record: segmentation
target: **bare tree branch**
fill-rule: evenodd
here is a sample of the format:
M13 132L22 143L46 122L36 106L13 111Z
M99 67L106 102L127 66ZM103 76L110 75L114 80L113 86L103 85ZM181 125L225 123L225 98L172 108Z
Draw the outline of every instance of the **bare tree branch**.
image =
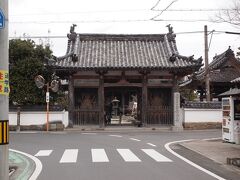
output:
M179 0L173 0L170 4L157 15L150 19L152 20L156 20L157 16L158 17L165 11L174 3Z
M214 21L212 22L223 23L227 23L231 24L235 26L240 26L240 2L239 0L235 0L233 3L232 8L229 9L231 10L226 9L226 10L219 11L218 14L215 15L216 18L210 20Z
M153 10L157 7L161 0L157 0L159 1L150 9Z

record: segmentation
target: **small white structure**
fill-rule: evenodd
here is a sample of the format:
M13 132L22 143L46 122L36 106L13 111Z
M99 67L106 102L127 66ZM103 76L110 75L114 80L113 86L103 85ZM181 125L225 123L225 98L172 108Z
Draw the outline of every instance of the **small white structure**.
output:
M222 124L222 110L221 103L219 102L188 102L182 108L183 124L184 128L189 129L203 129L216 128L220 128Z
M20 125L24 126L37 125L42 125L46 123L46 112L42 111L21 111L20 120ZM68 118L68 111L62 110L64 111L50 111L49 118L49 122L58 121L62 121L62 122L66 128L67 127L69 123ZM9 112L9 123L10 127L12 124L13 126L17 125L17 112Z
M187 123L222 123L222 109L202 109L188 108L184 108L184 122Z

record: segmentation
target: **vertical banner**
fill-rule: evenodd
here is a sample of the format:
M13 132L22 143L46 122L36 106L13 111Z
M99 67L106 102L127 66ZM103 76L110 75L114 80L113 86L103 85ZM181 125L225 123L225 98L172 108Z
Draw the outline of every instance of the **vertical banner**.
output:
M9 95L9 75L8 71L4 70L0 70L0 94L5 95Z
M9 143L9 128L8 130L9 126L9 121L7 120L0 120L0 145L10 144Z

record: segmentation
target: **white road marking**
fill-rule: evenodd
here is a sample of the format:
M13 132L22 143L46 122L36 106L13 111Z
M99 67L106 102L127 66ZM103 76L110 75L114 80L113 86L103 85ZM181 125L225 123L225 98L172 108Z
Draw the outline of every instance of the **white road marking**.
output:
M20 132L16 131L11 131L8 133L15 134L35 134L44 133L40 131L18 131Z
M109 162L109 160L106 153L104 149L91 149L92 155L92 162Z
M186 142L195 140L193 139L189 139L191 140L186 140L176 141L170 142L166 144L165 143L165 148L171 153L182 160L194 167L200 170L213 177L219 180L227 180L223 178L204 168L196 164L182 156L173 151L170 147L171 144Z
M141 141L141 140L133 138L130 138L130 140L137 141Z
M151 146L156 147L156 145L151 143L146 143Z
M36 157L43 156L49 156L52 152L54 150L39 150L37 154L35 154Z
M142 151L146 153L148 155L153 159L158 162L171 162L173 161L168 158L164 156L155 150L153 149L142 149Z
M24 155L28 157L34 161L36 166L34 171L30 178L28 179L31 180L36 180L41 172L42 170L42 165L41 161L37 158L31 155L24 152L19 151L17 150L9 149L10 151L18 153Z
M122 157L126 162L141 162L141 160L129 149L117 149L117 150Z
M201 139L204 141L219 140L223 139L221 138L223 137L219 137L217 138L213 138Z
M60 161L60 163L75 163L77 160L78 153L78 149L66 149L64 152Z
M110 135L108 136L115 137L121 137L123 136L117 135Z
M96 135L96 133L80 133L83 135Z

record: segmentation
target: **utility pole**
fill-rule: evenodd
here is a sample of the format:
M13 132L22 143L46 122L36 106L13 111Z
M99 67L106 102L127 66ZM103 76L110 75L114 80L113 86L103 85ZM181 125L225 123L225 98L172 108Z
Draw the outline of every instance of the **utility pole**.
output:
M8 122L9 102L8 98L9 94L9 77L8 66L9 60L8 51L9 47L8 38L8 0L0 0L0 180L8 180L9 178L9 165L8 161L9 157L8 153L9 149L9 128Z
M204 45L205 49L204 47L205 51L205 82L206 96L206 100L209 101L210 101L210 90L209 75L208 59L208 53L209 49L208 44L208 34L207 25L205 25L204 28Z
M46 130L48 133L49 129L49 101L50 97L49 92L49 83L48 81L46 86L47 86L46 96L47 110L46 114L47 116Z

